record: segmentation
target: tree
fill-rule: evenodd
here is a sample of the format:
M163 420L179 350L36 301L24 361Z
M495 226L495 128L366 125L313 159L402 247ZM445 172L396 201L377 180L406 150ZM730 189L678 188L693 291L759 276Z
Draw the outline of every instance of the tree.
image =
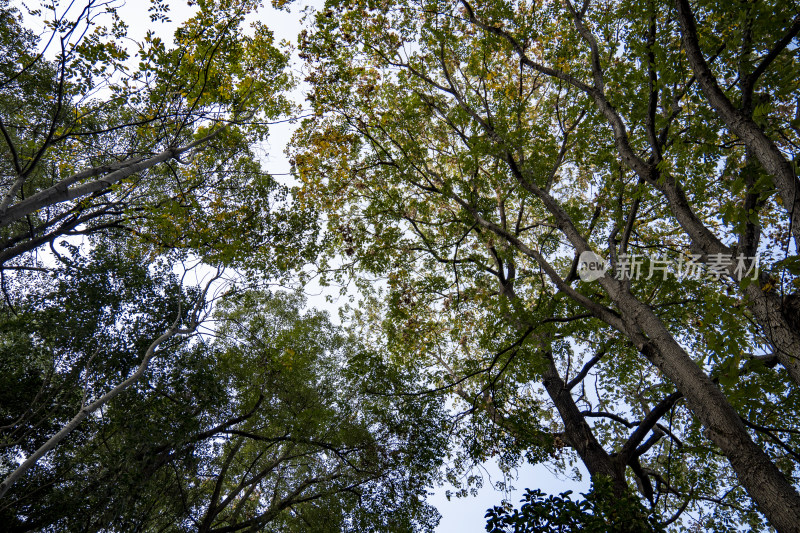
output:
M288 192L262 170L253 152L266 135L268 123L293 109L283 93L293 82L286 70L287 54L275 47L270 30L257 22L248 33L241 27L245 17L259 6L259 1L207 1L198 3L195 15L176 30L173 43L167 43L150 30L133 55L123 44L128 30L113 4L93 1L44 3L26 14L29 23L39 21L47 30L41 37L26 28L21 14L5 0L1 3L3 60L0 66L0 149L3 155L0 170L0 265L29 257L29 253L61 236L90 234L120 227L140 237L142 245L154 249L191 249L215 263L252 258L254 251L283 247L297 258L309 218L278 209ZM167 20L168 3L152 1L151 21Z
M361 351L356 342L331 325L324 313L302 311L303 299L289 294L244 292L231 296L217 311L218 326L209 342L175 345L169 354L154 360L129 393L114 398L101 413L82 426L79 437L72 436L40 471L14 488L1 508L10 531L66 530L233 531L272 528L288 531L362 531L371 530L432 531L439 517L423 498L442 456L442 411L434 399L423 397L389 403L385 395L366 394L365 388L374 386L365 372L377 356ZM413 387L408 376L383 377L382 384L407 390Z
M98 417L117 396L136 385L148 370L153 358L161 355L195 330L206 302L204 291L185 289L166 263L147 265L128 258L119 250L100 245L84 257L76 247L53 276L35 272L15 281L32 288L18 292L15 300L2 309L2 333L3 403L0 448L2 452L2 497L12 488L11 498L3 498L2 513L7 516L20 494L37 494L46 501L62 475L61 468L89 437ZM35 526L47 515L27 515L24 503L17 512ZM9 518L3 521L13 525L18 520Z
M486 531L490 533L542 533L580 531L594 532L617 531L633 531L660 530L657 524L641 523L638 508L639 502L633 497L614 502L614 506L607 506L609 499L598 496L598 492L609 489L600 484L585 495L586 499L576 502L571 499L571 490L557 496L547 496L539 490L528 490L521 501L523 505L518 509L514 509L510 506L496 506L487 511L487 524Z
M410 376L381 376L365 367L377 359L329 323L326 315L316 312L301 314L302 301L289 295L244 293L222 307L216 359L220 360L233 393L228 402L240 412L255 403L247 420L220 433L228 437L213 461L220 466L213 485L203 486L196 501L205 514L200 531L224 531L266 526L283 530L366 531L390 529L394 531L432 531L439 515L423 501L442 456L442 411L436 399L425 397L389 402L385 396L367 393L389 387L414 391Z
M746 12L731 4L702 3L700 12L717 31L714 35L698 34L684 3L521 3L490 2L328 3L303 41L317 114L297 135L294 158L307 202L329 212L330 256L344 259L340 275L363 271L387 280L386 298L362 284L374 308L359 316L366 323L381 324L400 360L417 369L433 368L441 390L452 390L517 447L497 450L488 438L467 437L476 458L516 451L539 461L565 444L573 449L595 479L609 478L618 498L634 484L651 510L671 524L689 507L704 515L704 506L714 505L706 525L735 520L759 525L742 488L778 531L796 531L800 505L796 488L795 402L797 393L796 256L791 243L794 198L784 163L796 153L797 60L785 52L797 33L797 19L760 17L761 12L798 12L788 3L758 3ZM710 97L713 79L696 55L700 36L729 80L730 92L741 91L745 120L751 130L737 129ZM580 281L580 254L600 251L609 258L611 270L593 283ZM775 96L755 112L757 87ZM710 274L701 280L685 275L702 266ZM635 254L652 253L651 261L637 268ZM546 423L551 408L558 412L559 423ZM650 269L650 276L633 277L636 268ZM674 44L682 39L689 58Z
M282 93L294 82L286 71L287 54L274 46L271 31L257 22L246 32L242 21L261 4L248 1L199 2L194 16L178 28L171 46L150 31L138 47L138 66L121 43L127 31L114 4L94 1L43 3L23 16L5 0L0 1L2 59L0 63L0 185L0 281L4 296L3 366L9 371L3 409L2 509L9 522L24 530L68 522L74 518L67 502L78 500L91 484L108 478L66 474L87 452L107 443L95 441L102 414L130 396L153 371L154 360L186 350L177 346L195 333L207 305L205 292L187 288L168 274L179 258L194 254L215 265L235 264L270 279L301 263L314 247L314 215L291 208L287 189L263 171L256 157L257 144L266 137L269 120L283 116L293 108ZM144 470L133 477L140 481L165 464L161 457L136 456ZM151 21L167 20L168 4L152 1ZM87 235L91 260L82 258L74 245ZM168 422L192 428L189 413L164 412L184 418ZM26 28L34 20L43 23L43 37ZM115 519L111 507L97 516L98 523ZM89 500L104 501L99 491L88 491ZM49 243L50 256L38 254Z
M0 262L4 294L12 313L14 304L6 286L15 272L46 270L46 264L29 253L50 242L53 257L60 255L53 245L55 238L82 235L103 237L120 228L138 237L128 243L156 255L166 250L190 250L217 264L244 257L231 229L234 224L239 230L236 236L267 253L265 245L288 229L295 229L302 241L301 216L282 217L270 204L281 201L287 193L254 160L252 146L266 134L265 124L257 120L286 112L290 106L280 94L291 82L284 72L285 56L272 45L272 35L261 25L248 37L239 30L244 16L258 4L250 2L203 3L196 14L176 31L174 47L169 48L150 31L137 53L143 61L131 72L128 53L118 43L127 33L114 5L90 1L81 6L55 2L27 12L27 17L43 21L46 38L41 39L24 27L20 13L6 1L0 3L4 55L0 69L0 130L3 154L0 209ZM159 346L177 335L193 334L205 304L202 298L171 318L174 322L143 348L138 369L97 396L86 393L75 415L10 472L0 486L0 496L83 421L142 376ZM151 20L165 19L168 6L154 1ZM200 147L215 150L214 155L198 153ZM81 367L67 366L74 377ZM185 168L171 166L180 159ZM53 275L65 274L64 270L53 269ZM25 440L10 439L14 446Z

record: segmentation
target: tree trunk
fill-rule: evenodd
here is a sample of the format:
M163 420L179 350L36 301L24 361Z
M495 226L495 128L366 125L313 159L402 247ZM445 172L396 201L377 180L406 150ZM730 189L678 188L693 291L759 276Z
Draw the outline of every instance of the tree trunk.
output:
M764 451L751 438L739 416L722 392L678 344L650 308L632 296L621 291L615 291L631 337L644 355L668 377L686 398L689 407L704 427L706 436L719 447L722 452L729 460L741 483L773 526L781 533L800 532L800 496Z
M688 0L674 0L681 29L682 42L692 69L705 97L731 132L740 137L773 179L790 217L790 227L796 245L800 250L800 182L794 172L790 163L783 155L774 143L753 120L734 106L719 86L700 49L695 21Z
M555 365L551 354L547 352L548 368L543 374L543 383L550 397L554 403L563 421L567 443L577 452L592 477L602 476L611 480L615 496L620 497L628 494L628 487L625 477L625 465L613 459L605 450L595 437L592 430L579 410L558 371Z

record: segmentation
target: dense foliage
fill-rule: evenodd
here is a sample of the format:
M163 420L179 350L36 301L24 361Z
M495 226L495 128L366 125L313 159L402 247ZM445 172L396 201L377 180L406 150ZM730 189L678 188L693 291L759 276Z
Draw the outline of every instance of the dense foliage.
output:
M3 51L0 61L0 183L4 190L0 205L0 260L5 264L22 260L31 252L63 235L88 235L119 227L139 237L138 246L152 250L179 249L200 253L209 263L256 262L262 272L271 274L300 257L311 230L309 216L281 209L289 191L262 170L255 153L266 136L270 120L284 116L294 108L284 93L294 82L287 68L288 54L276 47L272 33L261 23L244 28L244 20L260 3L247 0L204 1L197 5L193 16L177 29L171 42L149 29L142 42L129 44L126 25L114 2L43 2L39 9L22 12L0 1ZM154 2L150 17L155 24L167 17L165 2ZM45 26L42 36L25 27L25 23Z
M330 0L307 16L296 44L301 66L260 20L260 1L194 0L171 39L154 30L128 47L125 20L115 2L43 2L38 6L0 0L0 522L13 531L433 531L439 515L426 501L427 490L444 479L463 497L482 484L478 466L495 458L506 472L523 463L542 464L564 476L587 470L594 488L579 501L530 489L518 510L506 502L488 511L488 531L630 530L797 531L800 526L800 86L800 5L794 0L519 1L493 0ZM276 181L258 160L271 123L300 113L288 96L302 71L310 107L288 150L296 184ZM311 276L351 297L338 327L324 313L306 310L304 297L273 284L301 287ZM169 20L168 2L150 1L153 26Z
M389 406L384 397L366 395L365 389L378 383L406 389L415 385L401 375L369 382L352 361L374 358L330 324L325 314L302 312L303 300L289 294L246 292L228 296L217 312L214 338L165 346L139 382L79 426L57 450L16 484L2 505L2 521L10 532L52 529L75 531L93 530L212 531L268 525L286 531L304 531L304 524L324 524L331 531L365 531L391 520L397 531L430 530L438 515L424 503L425 489L437 467L443 444L440 409L426 397ZM77 257L36 294L30 293L3 316L3 421L2 436L3 468L9 468L17 454L30 454L74 412L130 372L149 343L173 320L181 289L175 276L167 272L148 273L148 268L102 249L95 249L88 258ZM41 328L46 323L59 323L61 328Z
M267 290L264 281L294 281L316 249L316 214L294 208L290 191L262 169L257 156L270 119L283 118L294 109L284 93L294 83L287 69L288 53L276 47L271 33L262 23L242 27L259 2L200 2L169 43L151 30L139 44L135 62L123 42L127 28L115 3L44 3L39 10L23 5L23 12L2 1L1 149L0 270L3 300L0 316L0 518L3 531L228 531L274 529L285 531L432 531L440 516L424 499L435 481L447 442L439 400L420 394L397 399L385 391L413 391L421 385L408 374L382 365L380 353L369 349L318 311L306 311L300 294ZM166 22L170 10L164 1L150 5L152 23ZM41 35L25 28L38 20L46 29Z
M649 512L677 528L765 527L761 513L780 531L795 531L800 507L798 492L798 302L797 238L798 62L796 40L800 24L796 2L548 2L461 1L328 2L301 41L316 113L297 133L293 156L302 185L300 200L327 212L331 244L322 272L334 280L368 275L360 285L367 303L352 313L366 332L381 328L399 365L415 369L464 402L455 472L493 456L511 465L521 461L545 462L562 472L579 459L593 476L611 479L615 498L636 490ZM586 282L581 256L605 256L608 272Z
M571 498L572 491L568 491L557 496L549 496L538 490L526 490L518 510L510 506L496 506L487 512L487 524L486 531L490 533L547 533L551 532L566 533L575 531L598 532L617 531L621 532L664 531L658 524L642 519L639 503L635 497L628 497L614 502L610 506L608 498L603 497L600 493L611 488L599 481L583 500L575 501Z

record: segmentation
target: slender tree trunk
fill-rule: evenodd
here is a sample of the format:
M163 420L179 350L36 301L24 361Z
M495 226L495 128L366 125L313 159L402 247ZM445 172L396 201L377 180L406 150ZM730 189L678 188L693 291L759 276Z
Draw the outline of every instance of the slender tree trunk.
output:
M31 468L45 455L54 448L65 438L77 428L84 419L138 381L144 373L158 346L178 333L177 323L151 344L137 370L128 378L91 404L84 405L74 417L44 444L28 457L0 484L0 499L4 496L11 486Z
M694 17L688 0L674 0L680 25L682 42L692 69L705 97L731 132L741 138L773 179L789 215L791 232L794 237L796 246L800 249L800 182L794 172L790 163L783 155L775 144L751 118L736 108L719 86L701 51L697 37L697 31Z
M202 292L195 302L195 305L191 312L192 318L186 328L182 329L179 326L181 318L180 314L168 330L151 343L133 374L96 400L89 404L84 404L78 412L72 419L25 460L0 483L0 499L4 496L13 484L38 462L45 455L53 449L64 439L78 427L83 420L140 380L147 369L150 362L156 354L156 350L159 346L178 334L184 335L193 333L198 326L200 313L210 287L220 276L219 270L216 276L207 282Z
M543 384L559 413L564 424L566 440L571 447L575 449L592 477L602 476L611 480L615 496L620 497L628 494L628 487L625 477L625 465L613 459L596 439L591 428L588 424L576 405L572 396L556 367L551 354L547 352L548 368L543 374Z

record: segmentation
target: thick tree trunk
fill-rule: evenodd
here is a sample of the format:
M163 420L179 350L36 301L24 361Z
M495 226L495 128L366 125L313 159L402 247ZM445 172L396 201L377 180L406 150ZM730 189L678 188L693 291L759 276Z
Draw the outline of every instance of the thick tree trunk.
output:
M542 375L542 383L558 411L563 423L566 443L576 451L593 479L600 476L611 480L614 496L621 497L628 494L628 486L625 474L626 465L624 460L610 456L596 438L584 415L580 411L571 395L570 388L562 378L555 364L552 353L547 346L544 356L547 361L547 369ZM508 279L500 279L500 293L512 303L522 304L516 294L514 288L514 276L514 269ZM526 327L510 313L505 317L521 331ZM508 266L513 269L513 263ZM502 271L501 264L498 271Z
M620 311L622 318L621 322L595 310L596 305L573 291L567 292L571 297L630 338L643 354L674 383L678 391L686 397L688 406L705 428L707 437L717 445L729 460L741 483L773 526L781 533L800 532L800 495L773 463L768 455L753 441L738 414L721 391L683 349L652 310L631 294L624 282L605 276L599 281ZM566 212L554 198L536 187L517 171L522 184L541 199L556 220L559 228L579 253L591 250ZM546 263L540 254L493 224L478 217L477 221L498 234L505 237L518 248L541 264L560 289L564 284Z
M479 225L506 239L509 243L536 261L557 287L600 319L626 335L655 366L660 369L686 399L688 406L703 426L709 439L716 444L729 460L741 483L773 526L781 533L800 532L800 495L762 449L753 441L738 414L722 392L682 348L653 311L632 295L625 284L605 276L599 280L621 314L622 318L575 290L565 283L541 254L498 225L483 218L478 210L468 202L451 194L454 199L471 214ZM462 0L470 20L485 30L508 40L518 53L523 63L541 74L563 80L591 96L612 127L616 146L624 162L641 176L651 177L653 168L636 155L630 144L624 123L603 93L603 82L596 47L592 46L594 87L590 87L576 79L530 60L514 38L503 29L479 22L468 2ZM792 229L800 246L800 202L796 177L781 163L782 155L765 137L750 147L768 171L775 173L777 185L792 216ZM536 180L523 173L510 150L505 157L513 174L524 188L540 199L553 216L559 229L571 243L576 253L592 251L559 201L536 185ZM573 13L579 32L592 45L593 38L573 9ZM502 146L503 138L496 135L489 123L477 120ZM747 130L740 134L751 144L758 133ZM687 0L675 0L680 10L688 7ZM742 122L738 121L731 129L736 133Z
M668 377L686 398L689 407L704 427L706 436L717 445L727 458L742 484L772 525L781 533L800 532L800 496L764 451L752 439L737 413L722 392L678 344L650 308L629 294L616 290L615 295L629 329L629 334L644 355ZM603 285L611 285L610 279Z

